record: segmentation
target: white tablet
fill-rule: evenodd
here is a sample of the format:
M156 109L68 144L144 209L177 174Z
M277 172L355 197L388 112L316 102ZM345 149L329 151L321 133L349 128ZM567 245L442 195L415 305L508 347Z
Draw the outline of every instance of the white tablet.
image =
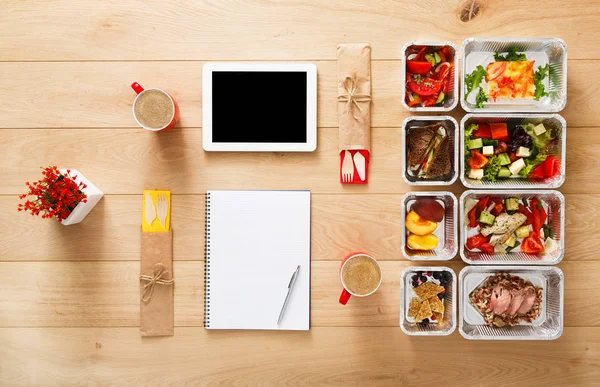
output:
M203 66L203 128L203 148L207 151L260 151L307 152L316 150L317 134L316 102L317 92L316 65L307 63L208 63Z

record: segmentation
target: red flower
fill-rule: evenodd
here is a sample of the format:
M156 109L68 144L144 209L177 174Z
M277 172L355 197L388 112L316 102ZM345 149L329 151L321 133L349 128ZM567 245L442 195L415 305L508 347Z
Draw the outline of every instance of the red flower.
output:
M75 207L81 202L87 203L86 194L81 190L87 187L85 184L75 182L76 176L71 177L69 169L64 175L59 171L57 166L51 166L42 170L43 179L33 183L25 182L29 190L26 194L19 195L19 199L23 200L28 196L34 197L34 200L27 200L24 204L20 203L18 206L18 211L29 211L32 216L38 216L41 214L41 218L56 218L59 222L68 217Z

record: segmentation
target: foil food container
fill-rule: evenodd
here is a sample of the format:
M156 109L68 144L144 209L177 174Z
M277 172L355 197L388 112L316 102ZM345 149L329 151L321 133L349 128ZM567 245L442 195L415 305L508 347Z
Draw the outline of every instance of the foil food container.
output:
M459 162L458 158L459 152L459 126L457 122L453 117L447 116L413 116L405 119L402 126L402 133L401 146L404 151L402 161L402 177L407 184L413 186L444 186L453 184L458 179L459 167ZM441 122L443 123L449 137L450 156L451 166L449 174L431 179L421 179L415 173L411 171L408 163L407 136L412 127L429 125L436 122Z
M461 120L460 131L460 177L461 181L467 188L484 189L553 189L562 186L565 180L566 172L566 122L564 118L558 114L468 114ZM465 163L465 131L471 124L488 123L500 123L505 122L510 126L531 123L535 125L542 123L546 129L556 136L557 140L556 145L550 149L549 154L553 156L559 160L561 169L560 175L552 178L548 178L532 180L521 178L512 178L498 179L494 182L485 180L470 179L467 175L467 166Z
M460 237L460 255L464 262L474 265L488 265L492 264L513 265L553 265L558 263L564 258L565 224L565 198L559 191L525 191L521 190L513 191L483 191L467 190L460 197L460 216L459 221L462 231ZM471 251L466 248L466 239L478 233L477 229L468 227L466 220L469 208L465 208L468 201L478 200L488 195L492 197L498 197L504 199L511 197L530 199L536 198L543 201L548 217L548 223L554 231L554 239L557 244L557 249L549 254L527 254L519 251L518 247L510 253L489 255L478 251Z
M402 80L401 87L402 104L407 111L416 112L448 112L452 110L457 106L459 97L460 99L458 84L459 76L458 67L459 51L455 44L449 41L441 42L429 42L413 41L404 45L402 50L403 56L401 79ZM449 93L453 98L448 98L443 102L442 106L422 107L409 107L406 102L405 98L406 94L406 88L407 68L406 64L407 58L407 51L414 46L419 46L442 47L448 45L454 50L454 68L449 86Z
M463 42L461 64L462 68L460 101L463 109L468 112L559 112L565 107L567 98L567 49L566 44L562 39L556 38L468 38ZM513 47L519 52L524 52L529 60L535 60L534 70L549 63L549 76L544 79L545 91L549 93L549 97L543 97L538 101L531 99L499 100L495 102L490 99L483 108L476 107L475 99L478 89L473 90L465 101L466 88L465 79L466 75L470 75L477 65L485 66L494 60L493 55L498 52L504 52ZM487 86L483 89L487 91Z
M503 267L470 266L464 268L459 275L460 304L459 309L459 330L461 335L469 340L554 340L560 337L563 331L564 311L564 274L559 268L551 267L507 266ZM501 272L511 274L530 281L535 285L543 288L542 297L543 297L541 315L531 323L524 323L512 327L508 326L500 328L486 325L481 313L471 304L469 297L470 293L481 285L489 277Z
M433 261L450 260L456 256L458 249L457 242L458 238L457 231L457 224L458 204L456 196L450 192L443 192L409 192L403 196L401 206L401 248L403 256L409 260L424 260ZM438 246L435 250L425 251L412 250L408 247L407 242L408 233L405 226L405 219L413 203L420 198L430 198L436 200L443 206L445 211L444 215L443 224L439 223L437 228L433 234L438 237Z
M402 271L400 279L400 327L405 334L415 336L446 336L451 334L455 331L457 323L457 287L456 274L451 268L445 267L418 267L409 267ZM431 322L427 324L422 324L409 321L407 315L411 299L416 296L412 290L411 277L418 271L444 271L451 274L451 279L444 295L444 313L442 322Z

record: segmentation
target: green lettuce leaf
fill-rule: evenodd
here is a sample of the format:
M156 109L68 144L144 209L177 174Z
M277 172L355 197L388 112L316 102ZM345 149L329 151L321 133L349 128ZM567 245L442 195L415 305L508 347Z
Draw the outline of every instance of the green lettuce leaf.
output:
M538 65L538 70L534 74L534 86L535 84L534 98L536 101L545 96L549 96L549 93L545 92L545 85L541 82L549 75L549 64L547 64L543 67Z
M480 85L483 79L487 74L486 70L479 64L472 73L465 76L465 83L467 88L467 92L464 99L475 89Z
M494 59L497 61L526 61L527 59L526 55L523 53L517 53L517 49L515 47L511 47L510 49L509 47L507 54L503 56L499 53L494 54Z
M490 180L491 181L496 181L496 178L501 168L500 162L499 158L495 155L493 155L488 159L489 163L485 166L484 171L484 178L486 178Z
M548 145L553 139L550 133L552 131L548 130L539 136L535 134L534 129L535 125L530 123L523 125L523 127L527 134L531 137L533 141L533 145L538 148L541 153L545 153Z

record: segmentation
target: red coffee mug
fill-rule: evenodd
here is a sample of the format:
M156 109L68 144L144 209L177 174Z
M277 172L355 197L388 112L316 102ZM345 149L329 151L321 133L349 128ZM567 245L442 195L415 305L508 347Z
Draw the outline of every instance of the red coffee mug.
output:
M342 285L343 289L339 299L340 304L346 305L350 297L353 295L357 297L365 297L370 295L376 292L380 286L382 281L381 268L378 262L371 256L365 253L361 252L354 252L345 257L342 261L340 268L340 281ZM379 268L380 274L380 279L378 284L376 288L371 292L367 294L361 295L350 292L344 283L342 274L345 264L355 257L363 256L367 257L371 259L376 263Z
M134 118L138 124L142 127L147 130L156 132L163 131L170 129L178 122L180 117L180 113L178 105L175 100L170 94L163 90L157 88L143 89L139 83L135 82L131 86L132 88L137 94L136 98L133 103L132 110ZM173 114L171 119L169 123L161 128L151 128L141 123L136 116L135 111L135 105L138 98L145 92L149 91L151 90L156 90L163 93L168 96L172 103L173 107Z

